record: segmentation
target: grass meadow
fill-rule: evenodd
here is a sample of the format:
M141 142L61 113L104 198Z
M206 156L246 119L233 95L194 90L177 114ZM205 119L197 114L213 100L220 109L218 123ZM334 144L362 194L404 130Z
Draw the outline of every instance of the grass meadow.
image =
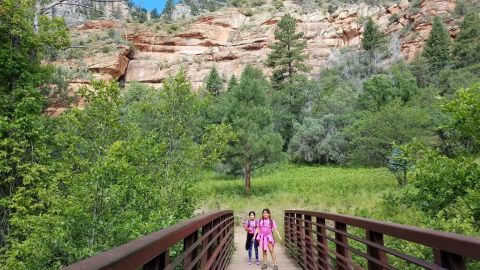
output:
M207 212L215 210L226 209L234 210L237 219L246 218L249 211L253 210L257 212L257 217L263 208L270 208L273 217L280 226L283 222L283 211L287 209L303 209L348 214L358 214L365 210L374 209L382 200L382 194L396 186L396 181L393 175L385 168L352 168L330 167L317 167L287 164L282 164L265 168L256 172L251 182L252 195L247 198L244 194L244 182L242 177L236 178L219 175L211 171L204 173L195 188L199 201L198 207Z

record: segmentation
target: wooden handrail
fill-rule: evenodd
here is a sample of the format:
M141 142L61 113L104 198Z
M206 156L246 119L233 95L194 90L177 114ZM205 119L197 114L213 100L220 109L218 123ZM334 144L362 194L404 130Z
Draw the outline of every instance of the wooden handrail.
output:
M424 269L466 269L465 259L480 260L480 239L456 234L418 228L416 227L350 216L320 212L297 210L286 210L285 215L285 239L286 245L297 262L305 269L363 269L352 260L352 253L365 261L369 269L395 269L388 261L388 256L392 256L411 264L416 265ZM431 249L434 257L434 263L428 262L385 246L383 239L384 235L422 245ZM359 237L348 232L349 228L364 229L365 238ZM366 247L366 253L349 245L350 240ZM332 245L336 249L331 249Z
M228 257L233 249L233 242L234 220L232 211L220 211L200 216L180 223L168 228L161 230L102 253L96 256L89 258L64 268L66 270L125 270L142 268L146 270L155 269L173 269L177 266L181 266L185 269L209 269L214 265L220 269L224 269L228 263ZM183 243L183 253L179 255L172 261L169 255L169 249L179 243Z

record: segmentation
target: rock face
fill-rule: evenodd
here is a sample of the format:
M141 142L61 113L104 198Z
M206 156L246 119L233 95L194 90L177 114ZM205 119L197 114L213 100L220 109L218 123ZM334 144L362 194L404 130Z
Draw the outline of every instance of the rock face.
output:
M331 53L345 46L359 46L363 32L362 17L371 16L385 33L395 38L397 51L391 52L410 61L421 50L431 30L432 16L438 15L445 16L445 22L453 38L458 32L457 22L449 18L455 7L455 0L422 0L418 6L412 6L408 0L402 0L401 2L387 7L362 4L344 5L331 14L318 8L307 13L299 6L291 2L285 1L283 11L260 11L252 16L245 15L240 8L227 8L215 13L211 13L192 20L182 27L181 31L174 34L164 34L154 27L135 28L131 25L125 25L128 41L136 47L134 56L128 48L119 46L116 53L103 56L88 57L84 60L89 70L95 73L94 78L123 80L127 83L137 81L159 86L166 77L184 67L195 88L201 86L210 69L215 65L226 82L231 75L239 76L245 65L250 64L263 68L268 75L272 71L263 65L270 51L269 46L273 43L276 24L287 10L297 19L299 31L304 32L307 43L306 50L309 56L307 64L313 67L312 74L318 72L325 64ZM96 21L85 23L76 29L79 31L100 33L112 28L120 29L120 25L114 21Z
M130 9L126 1L105 1L83 0L68 0L60 4L55 6L48 11L48 14L52 16L65 18L66 23L71 26L75 26L83 23L90 17L91 13L102 14L101 16L107 18L115 17L116 19L123 20L130 19Z
M269 72L263 64L270 50L268 47L274 42L274 29L284 12L270 13L259 13L252 16L246 16L237 9L232 8L209 14L189 23L185 30L173 36L161 35L148 31L132 33L127 37L139 50L129 64L126 76L126 82L137 81L154 84L159 84L170 74L174 73L183 67L196 87L200 86L212 66L216 66L225 79L232 75L239 76L244 66L250 64L261 66ZM313 67L313 72L318 71L325 63L332 51L346 46L359 45L363 30L361 17L372 16L384 33L399 36L401 52L406 60L410 60L420 51L431 29L431 16L451 13L455 7L455 0L423 0L418 7L412 7L408 1L404 0L398 4L387 7L369 6L365 4L347 5L338 9L332 14L317 10L304 14L300 14L300 7L289 4L289 10L297 20L299 30L304 32L307 40L308 64ZM459 31L453 20L445 20L453 37ZM402 29L410 28L410 32Z

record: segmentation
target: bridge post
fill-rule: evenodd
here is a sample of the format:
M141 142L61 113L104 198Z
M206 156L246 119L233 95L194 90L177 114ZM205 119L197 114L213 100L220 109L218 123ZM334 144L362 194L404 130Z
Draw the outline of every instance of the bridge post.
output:
M304 259L306 266L307 269L315 269L316 267L315 262L313 259L312 239L312 217L309 215L305 215L304 220L304 224L305 230L304 228L305 242L305 246Z
M296 251L298 254L298 258L302 258L302 255L305 253L302 246L303 239L302 238L302 234L301 230L303 214L295 214L296 238Z
M323 269L327 270L331 269L330 265L328 261L328 250L327 239L325 238L326 234L326 229L321 226L326 226L326 223L324 218L322 218L316 217L316 231L318 232L317 237L317 242L319 246L320 247L317 247L318 256L317 260L318 258L317 264L318 262L319 269Z
M201 266L204 267L207 263L210 258L211 254L211 248L208 248L202 256L201 261ZM212 223L209 223L202 227L202 235L204 235L208 233L212 227ZM202 245L202 249L205 249L212 238L212 236L210 235L203 240Z
M162 253L143 266L143 270L163 270L169 263L169 250L167 249Z
M388 263L387 256L385 252L372 246L368 245L367 248L367 254L379 260L379 261L388 265ZM383 234L368 230L366 230L366 236L367 240L374 242L383 246L384 244ZM382 270L385 268L369 260L368 261L368 269L371 270Z
M198 231L195 231L194 233L188 236L184 239L184 246L183 248L184 252L188 250L188 248L194 244L198 239ZM195 248L192 252L186 255L183 261L184 269L189 269L191 265L192 261L192 259L196 257L197 255L197 249L199 248Z
M337 254L336 256L337 266L337 270L350 270L351 268L351 258L350 251L346 248L348 245L348 239L346 236L339 232L335 232L335 239L341 243L336 243L336 250ZM343 223L339 222L335 222L335 229L342 232L347 232L347 225Z
M434 263L437 265L444 267L448 269L457 270L465 270L466 268L465 262L463 256L462 256L455 254L450 253L446 251L437 249L433 249L434 259Z

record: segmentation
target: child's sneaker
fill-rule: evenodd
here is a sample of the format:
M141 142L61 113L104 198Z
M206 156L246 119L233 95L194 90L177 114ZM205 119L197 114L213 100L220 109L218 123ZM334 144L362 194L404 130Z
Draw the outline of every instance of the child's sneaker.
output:
M273 270L278 270L278 266L276 265L274 265Z
M260 261L258 259L256 262L256 265L260 265Z
M250 259L249 258L249 263L247 264L251 265L252 264L252 260Z
M267 264L263 264L261 268L262 269L267 269Z

